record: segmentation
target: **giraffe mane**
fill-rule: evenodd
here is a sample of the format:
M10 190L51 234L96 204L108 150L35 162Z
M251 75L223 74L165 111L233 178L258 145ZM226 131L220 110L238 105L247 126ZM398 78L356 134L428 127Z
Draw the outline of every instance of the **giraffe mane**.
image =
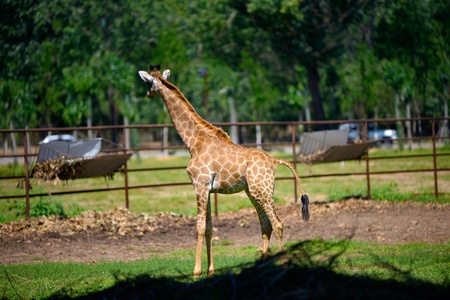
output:
M188 109L198 117L198 121L207 131L210 134L217 137L223 141L230 143L232 143L230 136L222 129L213 125L199 116L194 108L179 89L172 83L164 79L159 72L159 69L155 72L150 73L159 79L161 83L174 93L178 94L178 96L184 100L187 105Z

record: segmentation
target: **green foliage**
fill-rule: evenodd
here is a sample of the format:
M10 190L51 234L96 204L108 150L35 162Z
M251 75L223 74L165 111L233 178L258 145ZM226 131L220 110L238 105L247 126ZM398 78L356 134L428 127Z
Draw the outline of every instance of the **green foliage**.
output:
M145 99L145 87L135 73L150 63L160 63L163 67L172 69L172 81L178 85L202 115L221 121L229 120L229 108L221 92L226 87L240 107L238 121L297 120L301 107L296 90L300 90L301 98L312 98L312 113L317 118L342 119L366 116L390 116L392 97L392 76L381 76L379 66L398 63L403 66L408 85L401 84L415 106L414 116L442 115L442 102L448 102L448 69L450 53L448 16L450 5L442 0L424 1L346 1L337 3L328 0L312 1L285 0L281 1L227 0L175 1L117 1L111 2L60 0L5 2L2 7L5 17L1 19L0 86L0 112L5 117L0 120L2 128L12 123L15 127L68 126L85 125L88 118L92 118L92 125L120 124L123 116L136 123L167 122L161 103ZM206 67L209 75L209 108L205 108L203 79L197 73L199 67ZM309 72L297 73L298 65ZM222 76L226 67L230 76Z
M447 198L449 197L441 196L437 198L433 195L428 193L418 194L410 192L400 191L398 183L394 182L388 182L390 183L379 185L371 185L371 199L378 200L386 200L391 202L408 201L413 201L429 203L435 203L437 202L448 203L449 199ZM330 193L327 199L330 201L336 201L344 199L353 198L367 198L367 192L366 188L358 187L359 188L336 189L338 188L331 189Z
M337 71L337 75L341 82L336 88L336 96L340 99L340 103L339 111L343 114L348 114L347 118L354 119L368 118L375 114L379 117L395 117L392 113L393 107L391 99L393 98L392 93L387 88L386 82L383 79L381 65L379 60L375 55L373 50L369 50L364 44L356 54L356 58L350 58L344 55L345 63Z
M50 197L40 197L36 200L32 199L30 201L30 217L53 216L67 217L76 215L80 214L84 210L76 204L67 205L65 206L59 201ZM26 215L26 204L24 200L6 200L1 202L0 222L8 222L14 220L20 219L24 219Z
M408 65L403 65L394 59L393 61L385 61L382 68L383 70L383 74L385 81L397 94L408 95L410 96L412 91L411 91L414 79L414 71Z
M2 174L2 176L24 176L24 170L23 165L20 164L16 162L14 163L4 164L0 164L0 174Z
M36 201L34 201L30 202L30 217L49 216L51 215L64 216L66 215L62 206L62 203L56 200L49 200L41 198L40 198ZM18 203L22 203L24 202L20 202Z
M0 122L0 126L7 129L11 124L15 124L16 128L18 126L24 127L37 121L36 116L33 112L36 110L36 106L32 99L32 88L30 84L21 80L15 79L9 80L0 80L0 114L3 116Z
M412 198L410 193L403 193L399 192L398 185L398 183L394 182L392 182L385 185L380 186L376 186L371 189L371 198L375 199L393 201L397 201L408 200Z

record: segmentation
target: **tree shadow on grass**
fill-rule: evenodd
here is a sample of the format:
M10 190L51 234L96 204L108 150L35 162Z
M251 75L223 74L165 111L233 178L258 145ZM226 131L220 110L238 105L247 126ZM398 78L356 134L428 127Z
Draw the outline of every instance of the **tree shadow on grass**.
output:
M450 293L448 285L436 285L413 278L408 271L403 271L391 264L381 261L375 263L389 273L389 279L382 280L360 275L344 275L333 270L337 260L345 250L345 242L331 243L320 241L305 241L293 245L284 253L276 255L266 260L240 266L233 271L221 270L215 276L198 280L192 280L185 277L173 278L155 278L149 275L141 275L129 277L116 273L116 283L113 287L77 298L78 299L212 299L216 300L225 299L376 299L445 299ZM67 291L62 290L47 299L66 299L70 298Z

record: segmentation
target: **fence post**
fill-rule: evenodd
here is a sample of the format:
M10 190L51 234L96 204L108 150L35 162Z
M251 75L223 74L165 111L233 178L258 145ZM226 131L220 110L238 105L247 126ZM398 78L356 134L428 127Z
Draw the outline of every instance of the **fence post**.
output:
M296 139L296 127L295 123L293 123L292 128L292 132L291 134L292 138L292 143L293 163L294 169L296 172L297 168L297 164L296 145L295 147ZM294 174L294 195L295 203L297 203L298 197L297 184L296 179Z
M365 157L366 163L366 172L367 190L367 198L370 199L371 199L371 193L370 176L370 169L369 164L370 166L369 155L369 151L367 148Z
M367 198L370 199L371 199L371 194L370 175L370 166L369 153L369 149L367 149L365 154L366 170L367 191ZM364 139L367 139L368 135L368 124L366 120L364 123Z
M29 179L29 175L28 154L28 131L25 131L24 136L24 165L25 175L24 173L25 179L25 190L26 196L25 194L26 208L25 206L26 214L26 219L29 220L30 218L30 207L29 192L30 188Z
M128 170L127 166L128 162L127 160L124 165L124 173L125 193L125 203L126 209L129 209L129 198L128 179ZM123 134L122 143L124 150L125 155L127 151L127 128L125 127L123 127Z
M433 162L434 182L434 190L435 198L439 197L438 196L438 187L437 168L437 164L436 145L435 124L435 119L433 119L432 122L432 144L433 158Z

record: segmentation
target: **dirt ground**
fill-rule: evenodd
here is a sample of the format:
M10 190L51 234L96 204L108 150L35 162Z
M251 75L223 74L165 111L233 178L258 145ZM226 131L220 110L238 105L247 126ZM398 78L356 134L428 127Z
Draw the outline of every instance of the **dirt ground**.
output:
M168 214L149 215L141 213L132 213L119 207L113 211L97 212L86 212L79 216L71 218L43 217L21 222L0 224L0 261L3 265L28 262L54 261L94 263L101 261L126 261L146 258L154 255L181 249L195 249L196 241L196 217ZM450 240L450 204L422 204L410 202L396 203L352 199L331 203L310 203L311 218L308 223L302 222L300 205L277 206L277 210L285 225L284 234L284 242L318 238L323 239L347 239L367 241L389 244L418 242L448 244ZM213 220L215 244L229 245L231 252L232 247L250 245L261 246L261 237L258 219L254 210L247 209L232 213L223 213ZM272 246L277 245L272 237Z

